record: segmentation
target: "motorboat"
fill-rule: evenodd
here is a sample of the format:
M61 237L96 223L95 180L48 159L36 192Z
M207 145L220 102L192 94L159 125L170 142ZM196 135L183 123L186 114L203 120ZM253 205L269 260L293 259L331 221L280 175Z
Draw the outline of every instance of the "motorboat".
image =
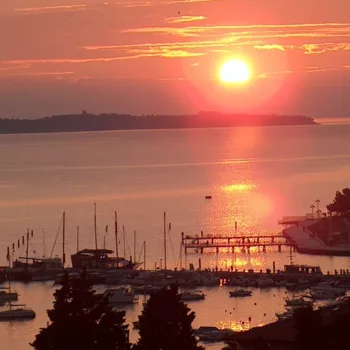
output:
M230 297L243 297L250 296L252 295L252 291L247 290L243 289L237 289L233 291L229 291Z
M334 299L338 297L342 296L346 293L341 293L338 291L324 291L321 290L317 291L311 291L311 298L314 299L321 300Z
M205 298L205 294L200 291L186 291L182 293L181 294L181 300L183 301L187 301L204 300Z
M19 300L18 299L18 293L16 292L12 292L10 291L8 292L4 290L0 290L0 302L15 301Z
M103 298L107 298L107 299L110 304L125 303L133 303L137 301L138 299L134 291L133 291L128 288L120 287L121 288L110 289L104 290L106 291L102 294L97 295L98 297Z
M18 319L16 320L30 319L34 319L36 316L35 312L31 309L27 308L25 308L25 305L15 305L10 303L10 309L8 310L0 311L0 321L13 320ZM18 307L14 309L13 306Z
M342 288L337 288L333 283L323 282L309 289L313 292L325 292L329 293L338 294L338 296L345 295L346 292L347 291Z
M285 299L286 303L286 306L297 307L311 306L313 305L313 301L311 300L306 300L302 297L298 298L292 299Z

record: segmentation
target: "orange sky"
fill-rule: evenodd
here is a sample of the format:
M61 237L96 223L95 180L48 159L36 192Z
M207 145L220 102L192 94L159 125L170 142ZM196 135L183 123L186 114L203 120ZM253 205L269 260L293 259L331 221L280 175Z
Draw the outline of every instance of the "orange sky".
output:
M282 0L131 0L102 1L96 0L13 0L0 2L0 116L32 117L63 113L75 113L85 109L91 112L164 113L190 113L202 110L215 110L235 112L302 114L313 116L350 116L350 31L349 0L294 0L289 2ZM246 85L225 85L218 80L220 65L230 58L243 58L252 68L252 80Z

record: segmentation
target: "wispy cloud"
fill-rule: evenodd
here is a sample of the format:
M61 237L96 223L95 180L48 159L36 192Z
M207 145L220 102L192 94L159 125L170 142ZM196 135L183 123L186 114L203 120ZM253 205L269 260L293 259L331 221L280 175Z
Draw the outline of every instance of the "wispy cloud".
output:
M165 19L164 22L167 23L177 24L178 23L188 22L199 21L207 19L207 17L203 16L180 16L176 17L170 17Z
M86 5L73 4L71 5L66 5L52 6L34 7L22 8L14 9L15 12L26 13L37 13L51 11L55 11L80 10L84 9L88 6Z
M268 45L270 44L265 44L263 45L254 45L254 48L260 50L276 50L285 51L286 49L287 48L283 45L278 44L274 44Z
M3 76L60 76L71 75L75 73L71 71L55 72L37 72L33 71L35 72L17 72L1 74Z
M350 28L350 23L320 23L306 24L300 23L298 24L281 24L277 25L273 24L263 24L241 25L217 25L197 26L193 26L184 28L164 27L154 27L134 28L123 30L122 33L153 33L176 34L181 35L182 32L197 34L197 33L225 31L237 30L238 31L245 31L249 29L258 30L281 30L281 31L290 29L305 30L300 32L300 34L313 34L313 30L330 32L328 31L332 30L341 34L344 30Z

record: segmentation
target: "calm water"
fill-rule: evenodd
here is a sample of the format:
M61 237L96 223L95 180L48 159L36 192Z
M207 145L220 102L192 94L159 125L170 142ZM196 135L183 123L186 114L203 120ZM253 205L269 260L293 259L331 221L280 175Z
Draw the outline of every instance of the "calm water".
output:
M133 255L133 231L136 230L138 259L143 241L147 241L147 268L154 268L155 263L160 264L163 256L162 246L163 212L167 212L168 221L173 225L169 236L168 267L178 266L180 233L198 233L235 234L234 223L238 221L238 233L272 233L281 231L276 221L284 215L304 214L318 197L321 201L321 208L331 201L336 190L347 186L350 172L349 125L189 130L76 133L33 135L0 135L0 219L2 263L6 263L6 247L16 241L30 228L34 230L34 236L30 243L31 256L50 255L63 211L67 212L67 256L76 251L76 226L80 226L80 248L93 246L93 201L97 203L99 247L104 243L114 249L113 219L114 211L118 212L120 225L125 225L127 239L126 256ZM284 290L254 291L253 298L237 301L228 298L228 288L206 288L207 301L190 304L197 314L196 325L225 325L237 329L251 316L253 326L273 321L275 311L282 311ZM15 288L21 293L19 301L33 307L39 316L32 322L0 323L0 338L5 349L30 349L28 344L40 327L46 324L45 309L51 306L53 286L51 282L27 285L16 284ZM290 260L287 250L280 253L275 252L244 254L236 254L236 267L258 269L271 267L274 260L278 268L283 268L283 264ZM295 255L294 260L299 263L318 264L325 271L350 267L349 259ZM223 253L219 255L209 254L201 257L203 266L225 268L233 263L232 255ZM128 320L135 320L142 307L141 303L128 309ZM53 255L61 255L62 245L60 235ZM186 263L193 262L197 267L199 255L188 255ZM15 257L24 255L24 247L16 249ZM212 200L204 200L205 195L212 195ZM110 232L105 232L106 225L110 226ZM123 255L123 243L119 251Z

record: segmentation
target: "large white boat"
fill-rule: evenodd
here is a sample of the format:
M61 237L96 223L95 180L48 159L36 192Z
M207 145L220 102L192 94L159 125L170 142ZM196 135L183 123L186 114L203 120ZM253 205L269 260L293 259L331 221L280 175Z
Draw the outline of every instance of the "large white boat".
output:
M335 299L339 297L344 295L346 293L340 293L337 291L326 291L319 290L315 291L311 291L311 298L313 299L320 300Z
M181 300L183 301L187 301L204 300L205 298L205 294L200 291L186 291L182 293L181 294Z
M108 289L100 296L103 298L107 298L109 303L111 304L124 303L132 303L137 302L138 298L135 294L135 292L127 288L121 287L119 288L112 289Z
M314 299L333 299L338 297L343 296L347 293L344 289L335 287L333 284L327 282L323 282L318 285L310 288L311 292L311 297Z
M243 289L237 289L233 291L230 291L229 293L231 297L243 297L250 296L252 295L252 291L247 290Z
M10 303L10 309L8 310L0 311L0 321L12 320L16 319L19 320L28 319L32 319L36 317L35 313L32 309L26 308L25 309L25 305L15 305ZM13 308L15 306L18 308Z

